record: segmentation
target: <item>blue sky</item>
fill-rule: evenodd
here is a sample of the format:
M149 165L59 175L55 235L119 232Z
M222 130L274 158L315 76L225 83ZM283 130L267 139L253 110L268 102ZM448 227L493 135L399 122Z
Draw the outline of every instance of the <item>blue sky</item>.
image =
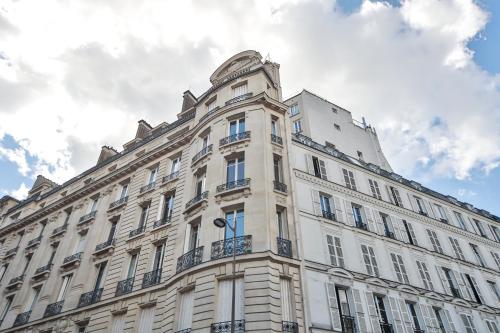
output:
M500 1L447 0L409 0L402 5L397 0L365 2L361 0L338 0L336 5L332 2L316 0L298 0L244 1L245 5L198 2L144 2L138 7L117 4L110 12L104 4L77 2L62 6L56 1L28 5L23 2L7 0L0 15L0 193L22 197L40 172L60 183L94 165L102 145L112 145L118 149L133 136L137 121L143 118L154 125L162 121L173 121L180 106L182 92L188 88L198 95L208 88L208 77L221 61L243 49L255 49L279 63L285 98L306 88L352 111L355 118L366 117L377 129L385 153L396 172L436 190L500 215L498 190L500 183ZM50 10L53 14L49 19L33 13ZM212 16L217 15L219 24L213 24Z

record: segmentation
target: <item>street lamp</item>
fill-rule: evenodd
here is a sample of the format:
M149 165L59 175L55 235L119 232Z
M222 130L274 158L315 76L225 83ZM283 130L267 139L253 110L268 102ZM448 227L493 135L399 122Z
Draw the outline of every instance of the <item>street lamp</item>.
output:
M235 269L236 243L236 231L237 227L236 218L233 219L233 225L229 224L227 220L223 218L216 218L213 222L216 227L221 228L229 227L233 234L233 242L232 253L233 257L232 262L232 292L231 315L231 333L234 333L235 329L235 288L236 290L235 283L236 276Z

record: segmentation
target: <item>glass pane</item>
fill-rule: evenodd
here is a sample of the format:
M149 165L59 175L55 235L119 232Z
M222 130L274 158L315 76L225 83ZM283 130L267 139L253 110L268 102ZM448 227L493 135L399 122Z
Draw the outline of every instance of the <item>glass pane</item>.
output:
M235 160L229 160L227 164L227 179L226 179L228 183L233 181L236 179Z
M237 179L238 180L244 179L245 178L244 169L244 159L239 159L238 162Z
M245 121L244 119L240 119L239 122L239 128L238 133L242 133L245 132Z
M237 123L236 121L232 121L231 123L230 121L229 134L230 135L235 135L237 130Z

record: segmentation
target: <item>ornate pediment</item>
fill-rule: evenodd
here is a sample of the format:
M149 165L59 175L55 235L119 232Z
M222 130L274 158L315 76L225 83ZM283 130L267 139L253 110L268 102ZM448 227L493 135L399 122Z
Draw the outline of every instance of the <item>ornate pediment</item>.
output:
M227 60L220 66L217 69L211 76L209 81L214 85L218 85L247 71L254 65L261 64L262 57L259 52L251 50L247 50L239 53Z

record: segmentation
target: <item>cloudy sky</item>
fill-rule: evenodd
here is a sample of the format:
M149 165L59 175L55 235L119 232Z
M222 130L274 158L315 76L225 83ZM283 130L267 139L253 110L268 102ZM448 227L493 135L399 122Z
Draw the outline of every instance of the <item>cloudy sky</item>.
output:
M366 1L358 0L326 1L315 0L159 1L121 0L96 1L56 0L35 1L21 0L0 0L0 195L9 194L22 199L38 174L43 174L60 183L94 165L103 144L119 148L134 136L138 119L144 119L154 125L162 121L172 122L180 110L182 92L190 88L197 96L209 87L208 77L220 63L232 55L246 49L253 49L281 64L281 75L285 98L306 88L352 111L355 118L365 117L377 130L388 159L398 173L499 215L500 157L500 7L499 1L445 0Z

